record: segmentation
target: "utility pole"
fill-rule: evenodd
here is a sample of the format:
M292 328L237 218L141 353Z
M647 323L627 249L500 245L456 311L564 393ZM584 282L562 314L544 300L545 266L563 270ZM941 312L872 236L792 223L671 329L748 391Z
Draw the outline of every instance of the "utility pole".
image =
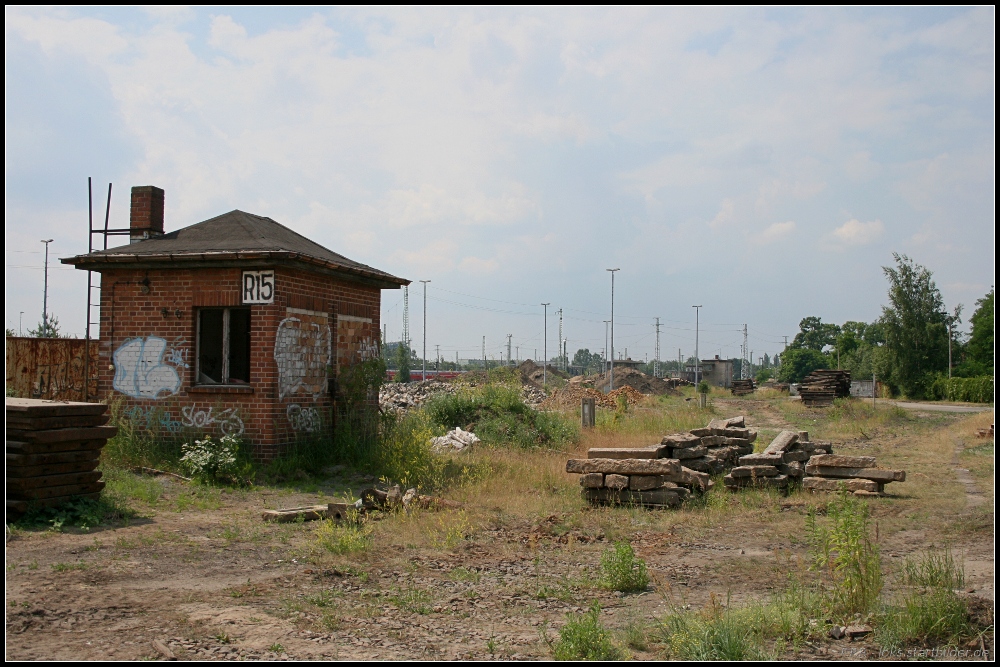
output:
M19 324L18 335L20 338L23 334L22 333L22 324L24 311L20 311L19 316Z
M562 356L563 344L563 310L561 307L558 312L559 314L559 335L558 339L559 343L560 356ZM565 371L564 360L560 360L559 367Z
M783 336L784 340L784 349L787 349L788 341L788 336L786 335L787 336Z
M404 285L404 306L403 313L402 336L402 343L404 347L405 357L408 361L410 352L409 335L409 324L408 301L408 285Z
M696 309L696 343L695 356L696 360L695 377L695 385L697 385L699 381L700 369L699 342L699 323L700 309L702 305L691 306Z
M551 303L542 303L544 311L543 312L544 321L543 332L543 388L547 383L547 307Z
M511 352L511 342L512 334L507 334L507 365L510 366L512 365Z
M950 380L952 376L952 324L949 320L948 329L949 336L948 355L948 376ZM838 351L838 370L839 368L839 349Z
M678 350L678 380L682 379L682 373L684 369L683 367L682 352L680 348Z
M47 315L47 287L48 265L48 259L49 243L53 242L53 239L41 240L45 245L44 281L43 296L43 315L41 328L45 336L48 336L49 330Z
M435 345L436 351L435 371L440 371L440 363L441 359L440 354L440 345Z
M606 328L606 335L605 346L603 352L604 362L603 375L607 378L608 370L608 364L609 354L608 339L609 331L608 326L611 320L606 320L604 321Z
M427 295L426 286L431 280L420 280L419 282L423 283L423 339L422 362L422 381L426 381L426 337L427 311L426 306L427 302L426 295Z
M568 340L564 338L562 342L563 369L563 370L568 372L568 352L567 348Z
M655 344L654 367L654 377L659 377L659 366L658 366L660 354L660 329L659 316L655 318L655 322L656 335Z
M749 365L747 356L748 342L748 333L747 324L744 324L743 331L743 343L741 349L742 358L741 359L741 379L749 379L750 377L748 365Z
M615 273L621 269L619 268L612 269L605 269L611 273L611 305L610 334L610 355L611 359L610 372L610 380L609 391L614 391L614 385L613 371L614 365L614 281Z
M487 370L486 359L486 338L485 334L482 338L482 355L484 367L484 370Z

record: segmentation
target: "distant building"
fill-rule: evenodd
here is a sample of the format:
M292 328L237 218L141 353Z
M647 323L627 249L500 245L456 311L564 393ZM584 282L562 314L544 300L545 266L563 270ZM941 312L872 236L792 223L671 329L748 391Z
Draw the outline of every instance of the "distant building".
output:
M614 360L614 366L618 368L627 368L638 369L643 366L646 362L631 359L630 357L626 359L620 359ZM607 360L605 363L605 371L610 370L611 365L611 361Z
M698 380L704 380L713 385L726 388L731 388L734 372L734 364L732 359L721 359L718 354L713 359L701 360L699 367L692 363L686 364L682 379L692 382L696 382L696 370L698 373Z

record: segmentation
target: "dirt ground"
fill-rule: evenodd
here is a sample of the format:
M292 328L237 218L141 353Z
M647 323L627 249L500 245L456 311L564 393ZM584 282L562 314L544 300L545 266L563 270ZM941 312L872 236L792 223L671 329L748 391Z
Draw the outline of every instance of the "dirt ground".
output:
M123 524L89 529L14 529L6 544L6 657L10 660L148 659L161 657L153 642L165 643L179 659L549 659L549 645L570 612L581 612L598 599L604 623L623 637L641 635L628 649L634 659L660 659L655 622L671 609L700 607L719 599L731 604L781 588L790 572L803 567L805 515L827 499L798 491L786 496L760 490L730 495L716 485L717 500L674 511L587 507L580 499L575 477L564 473L566 452L509 453L483 451L468 455L492 463L496 475L464 485L448 495L466 504L462 510L388 515L369 524L369 548L339 555L320 545L320 523L264 524L260 510L326 502L371 485L371 478L342 475L286 487L239 491L210 489L164 478L140 479L132 502L141 516ZM974 436L993 416L914 412L883 419L829 419L822 410L809 410L785 400L739 400L715 397L704 418L745 414L766 443L778 429L793 427L833 441L835 453L877 455L880 466L907 469L907 482L889 485L889 497L871 500L886 569L927 548L949 545L965 562L967 596L985 609L994 606L993 443ZM596 587L601 555L614 540L626 538L648 565L654 583L646 593L625 595ZM824 640L785 650L787 659L877 658L873 643ZM648 442L653 436L638 429L625 434L587 433L578 451L597 444Z

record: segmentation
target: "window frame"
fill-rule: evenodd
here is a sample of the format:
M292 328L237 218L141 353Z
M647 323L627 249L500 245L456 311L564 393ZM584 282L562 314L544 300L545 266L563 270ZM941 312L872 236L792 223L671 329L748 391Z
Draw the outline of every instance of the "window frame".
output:
M247 332L249 336L252 319L252 308L241 306L225 307L208 306L195 308L195 340L194 381L191 386L198 387L247 387L252 386L252 367L248 357L247 372L247 381L238 380L233 383L230 373L231 339L230 314L233 310L247 311L248 315L247 320ZM202 325L202 313L208 311L222 311L222 366L221 381L217 383L203 383L200 379L202 375L201 369ZM248 345L247 356L251 356L252 350Z

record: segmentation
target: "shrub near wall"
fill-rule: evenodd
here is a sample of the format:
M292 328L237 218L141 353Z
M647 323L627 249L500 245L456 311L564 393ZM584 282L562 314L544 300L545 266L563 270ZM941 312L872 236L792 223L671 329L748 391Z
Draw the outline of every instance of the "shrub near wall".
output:
M948 378L942 377L935 380L931 387L931 398L938 400L958 401L984 403L992 403L994 399L994 378L990 376L966 378Z

